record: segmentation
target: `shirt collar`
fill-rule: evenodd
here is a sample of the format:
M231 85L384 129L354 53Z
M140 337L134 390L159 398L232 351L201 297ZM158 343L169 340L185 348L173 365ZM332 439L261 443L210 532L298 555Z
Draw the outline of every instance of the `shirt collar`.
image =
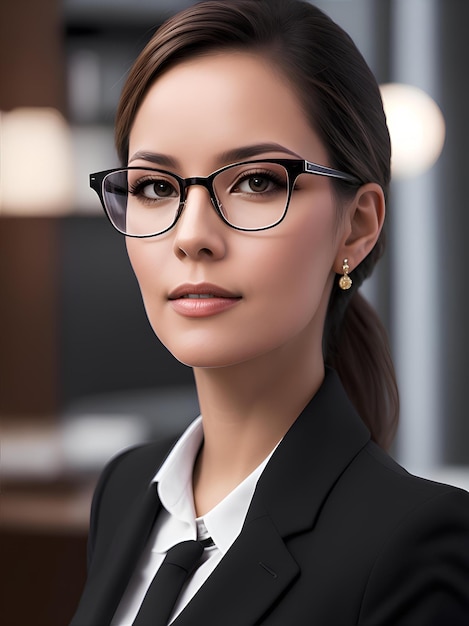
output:
M187 539L196 539L197 530L193 498L192 479L193 467L203 439L203 428L201 415L192 422L178 441L153 479L152 483L157 483L158 496L164 508L172 519L171 523L165 526L166 532L156 538L156 543L166 550L177 542ZM275 449L267 457L246 479L245 479L207 514L203 516L203 522L218 549L225 554L240 533L256 487L257 482Z
M205 515L203 516L203 520L209 534L220 551L224 554L226 553L241 531L259 478L268 462L272 452L261 464L218 504Z
M195 461L203 440L202 416L198 416L189 426L173 448L153 479L157 484L158 495L163 506L170 514L182 522L189 523L194 522L195 514L192 491L192 474Z

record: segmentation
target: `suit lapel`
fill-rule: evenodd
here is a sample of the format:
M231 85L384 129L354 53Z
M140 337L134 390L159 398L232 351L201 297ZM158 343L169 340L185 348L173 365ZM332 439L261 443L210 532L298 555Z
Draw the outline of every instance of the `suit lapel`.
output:
M74 618L69 626L103 626L109 624L137 563L155 520L161 506L156 494L154 483L144 493L140 495L123 520L115 534L113 541L103 550L95 556L80 603Z
M223 626L236 626L255 623L283 593L299 574L299 568L267 515L254 521L243 531L209 578L175 621L172 626L189 626L206 623L208 614L210 624L223 624Z
M323 385L293 425L276 450L258 482L241 534L209 578L175 621L173 626L190 626L204 622L210 613L212 623L234 626L257 623L302 572L290 553L288 547L288 537L313 530L323 504L341 475L370 438L370 434L352 407L336 374L329 370Z
M286 538L290 535L313 527L322 506L340 476L370 439L370 433L352 406L336 373L328 369L323 384L284 437L259 480L246 520L246 524L265 512L272 518L282 537Z

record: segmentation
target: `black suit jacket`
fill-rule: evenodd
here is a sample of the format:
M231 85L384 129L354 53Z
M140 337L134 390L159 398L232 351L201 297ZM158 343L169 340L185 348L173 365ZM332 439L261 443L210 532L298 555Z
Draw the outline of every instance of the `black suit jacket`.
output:
M324 383L281 442L259 480L242 532L210 577L176 620L174 626L245 626L260 624L267 626L437 626L469 626L469 494L464 491L411 476L372 442L368 431L354 411L335 372L328 372ZM106 626L111 620L160 507L148 485L168 451L168 445L150 444L127 452L113 460L104 472L96 491L92 509L89 548L89 575L81 600L71 626Z

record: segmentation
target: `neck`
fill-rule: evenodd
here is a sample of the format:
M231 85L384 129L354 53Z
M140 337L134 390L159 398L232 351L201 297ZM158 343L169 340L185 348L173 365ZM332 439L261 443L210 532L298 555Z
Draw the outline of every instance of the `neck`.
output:
M290 359L278 355L268 354L249 362L222 368L195 369L195 376L204 426L204 445L197 460L194 472L194 498L197 514L202 515L212 508L253 471L277 445L320 386L324 377L324 367L322 356L318 350L309 352L303 349L304 358L296 358L293 365Z

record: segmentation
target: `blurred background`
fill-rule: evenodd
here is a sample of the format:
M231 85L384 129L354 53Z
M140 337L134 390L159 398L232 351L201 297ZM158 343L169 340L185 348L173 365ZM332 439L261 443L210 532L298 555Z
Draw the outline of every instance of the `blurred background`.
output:
M99 473L106 461L121 449L163 434L178 433L198 412L191 371L170 357L151 331L126 255L124 239L112 230L88 184L88 173L117 166L113 145L114 112L127 70L162 20L193 2L182 0L14 0L0 5L0 330L1 492L0 524L2 551L1 619L6 626L30 624L49 626L68 624L85 579L85 548L91 495ZM388 205L388 250L373 279L365 287L365 294L378 309L389 331L400 385L402 407L400 431L391 454L413 472L469 488L469 426L466 401L469 365L466 296L468 276L467 148L469 144L467 62L469 58L469 3L465 0L317 0L317 4L350 33L380 82L392 135L394 180Z

